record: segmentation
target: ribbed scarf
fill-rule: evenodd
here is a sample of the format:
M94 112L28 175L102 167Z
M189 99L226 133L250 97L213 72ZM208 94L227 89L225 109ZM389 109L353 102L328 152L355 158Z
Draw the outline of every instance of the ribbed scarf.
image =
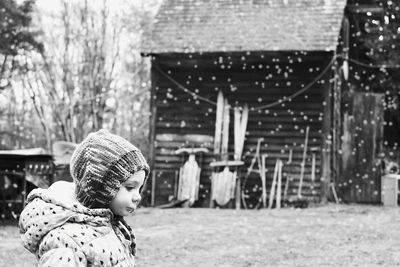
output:
M113 221L112 223L113 227L117 228L124 236L125 239L131 242L130 249L133 256L137 255L136 254L136 241L135 236L132 229L126 222L123 218L122 216L115 216Z

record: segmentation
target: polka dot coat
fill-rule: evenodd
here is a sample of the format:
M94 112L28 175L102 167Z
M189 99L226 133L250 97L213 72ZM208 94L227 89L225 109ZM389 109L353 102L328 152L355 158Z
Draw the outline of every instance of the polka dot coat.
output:
M136 240L127 240L120 227L116 227L116 221L110 209L88 209L74 199L74 189L73 184L64 182L57 182L48 189L35 189L29 194L26 206L20 216L19 224L23 246L38 257L38 266L120 266L135 266L134 253L132 243Z

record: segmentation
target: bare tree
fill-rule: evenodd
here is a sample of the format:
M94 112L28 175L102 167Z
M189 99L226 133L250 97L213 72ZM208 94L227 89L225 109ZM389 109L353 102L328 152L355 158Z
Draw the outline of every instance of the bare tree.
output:
M29 67L29 75L25 75L22 79L25 88L29 90L33 104L40 119L44 131L49 133L49 140L52 136L69 141L78 142L89 132L103 127L103 117L106 106L106 100L114 89L113 81L117 79L116 66L120 59L120 38L123 28L115 16L110 16L107 0L103 0L101 8L94 8L86 0L82 3L72 3L68 1L62 1L61 12L58 17L53 18L55 24L49 25L51 30L44 36L45 49L43 53L27 56L26 63Z
M30 51L18 56L18 62L26 67L13 82L15 90L23 87L39 123L33 126L36 134L39 128L46 141L47 146L50 150L53 139L80 142L89 132L102 128L107 128L131 140L135 140L146 145L148 130L149 69L148 59L143 59L140 55L141 34L155 13L151 7L144 8L141 1L127 1L123 8L116 12L110 1L104 0L100 2L94 0L74 1L60 0L61 7L54 12L38 9L34 26L43 30L42 39L44 46L44 51ZM149 4L155 3L160 0L151 0Z

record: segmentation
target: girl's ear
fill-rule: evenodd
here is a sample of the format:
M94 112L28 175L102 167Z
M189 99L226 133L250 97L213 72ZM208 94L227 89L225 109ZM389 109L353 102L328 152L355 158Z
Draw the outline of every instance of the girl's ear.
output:
M139 192L140 193L142 193L145 189L146 191L147 185L146 180L143 185L140 187Z
M142 191L146 190L147 186L147 182L148 178L147 180L148 176L147 178L146 176L142 186L140 187L139 192L140 193L142 193Z

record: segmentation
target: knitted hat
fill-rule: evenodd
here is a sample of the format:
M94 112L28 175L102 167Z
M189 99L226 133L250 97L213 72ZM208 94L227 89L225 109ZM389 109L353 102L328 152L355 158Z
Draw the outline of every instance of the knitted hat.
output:
M76 148L71 158L70 167L70 172L76 185L75 193L78 201L88 208L104 208L108 207L118 191L122 183L126 181L131 175L140 170L144 170L146 179L149 173L149 167L145 159L139 149L123 138L113 134L105 130L101 130L89 134Z

